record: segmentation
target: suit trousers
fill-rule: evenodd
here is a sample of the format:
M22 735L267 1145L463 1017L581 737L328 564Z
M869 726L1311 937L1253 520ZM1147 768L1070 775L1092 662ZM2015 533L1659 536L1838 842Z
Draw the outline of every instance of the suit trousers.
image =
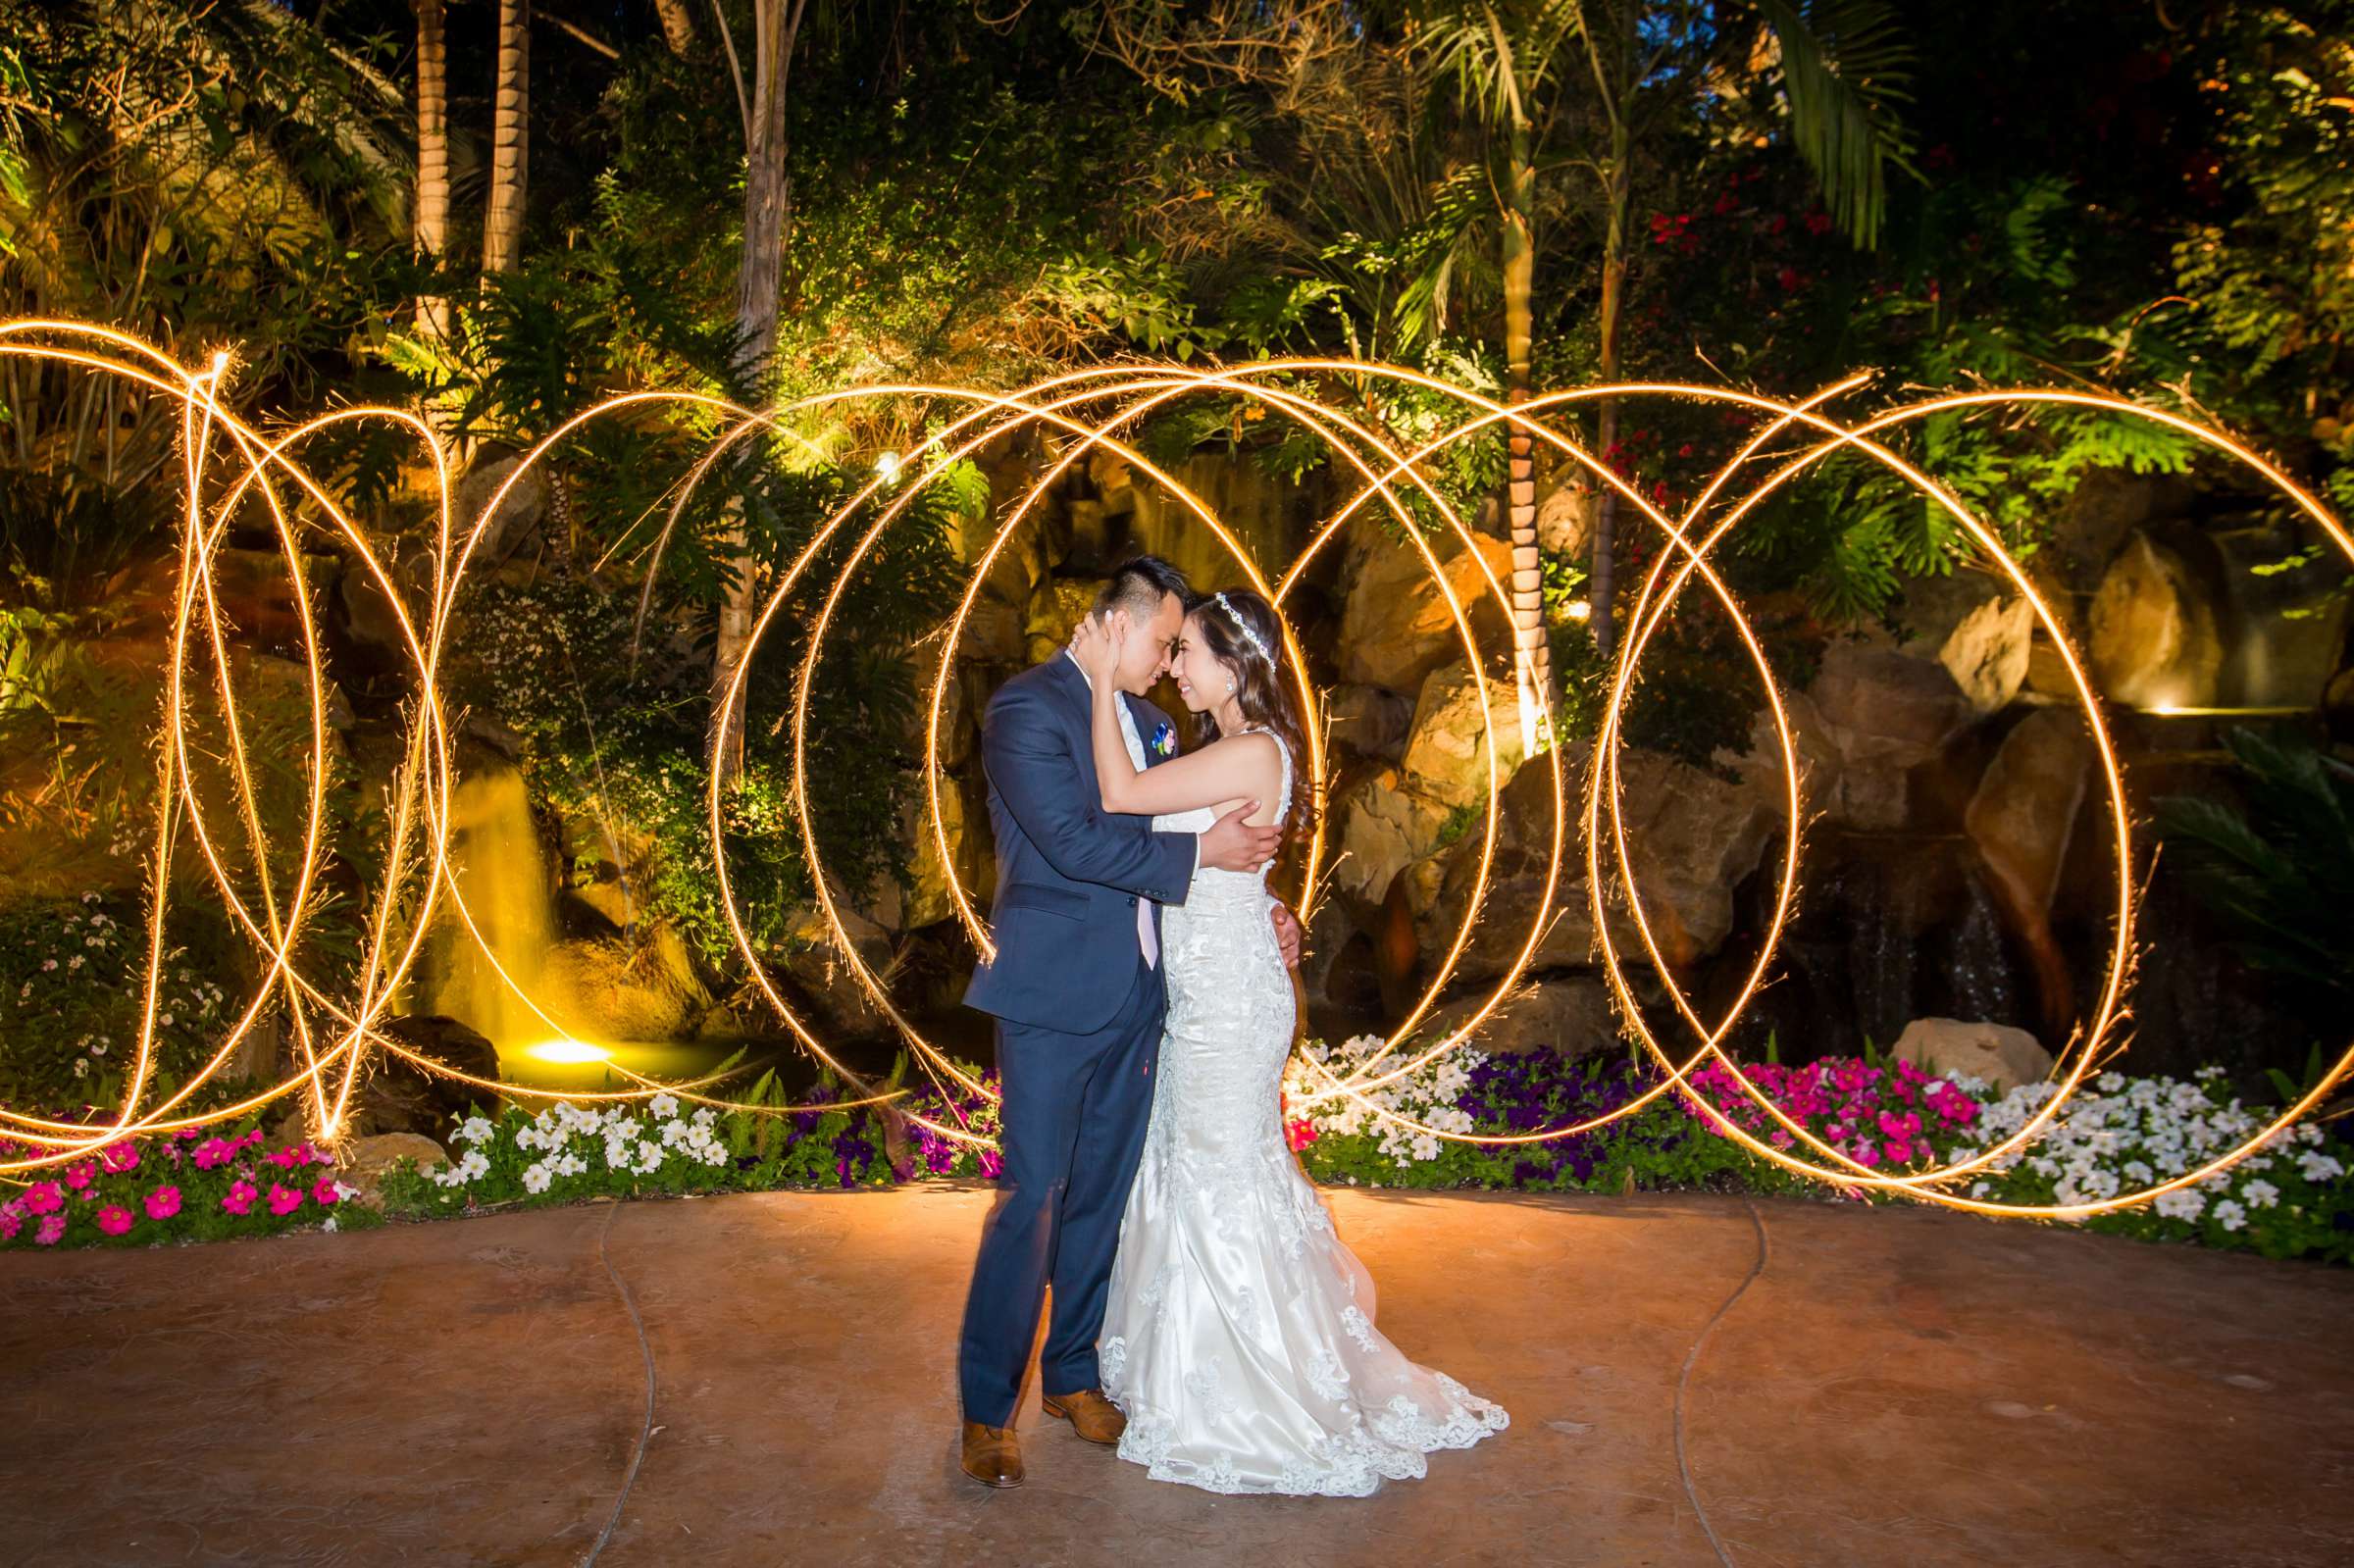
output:
M1149 1122L1165 1001L1163 979L1138 957L1131 993L1108 1025L1090 1034L1072 1034L998 1020L997 1044L1002 1100L997 1199L985 1223L963 1320L959 1352L959 1383L964 1419L996 1427L1010 1426L1049 1284L1052 1287L1051 1318L1040 1361L1043 1393L1059 1395L1100 1388L1096 1349L1127 1197L1138 1167Z

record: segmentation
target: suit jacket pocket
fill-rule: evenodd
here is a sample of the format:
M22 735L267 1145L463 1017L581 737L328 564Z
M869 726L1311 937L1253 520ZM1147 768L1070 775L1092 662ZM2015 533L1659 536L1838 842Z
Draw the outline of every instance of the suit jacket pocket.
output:
M1002 888L997 900L997 908L999 915L1014 910L1029 910L1051 914L1074 920L1084 920L1088 915L1090 902L1086 895L1074 889L1032 883L1012 883Z

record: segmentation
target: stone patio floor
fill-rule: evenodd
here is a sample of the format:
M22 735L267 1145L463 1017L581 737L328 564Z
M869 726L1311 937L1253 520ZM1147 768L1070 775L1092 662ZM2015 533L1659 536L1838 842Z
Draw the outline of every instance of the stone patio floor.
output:
M0 1257L0 1407L7 1411L0 1560L11 1564L496 1565L976 1564L1318 1568L1338 1564L2212 1565L2354 1564L2354 1274L1916 1210L1696 1195L1580 1198L1335 1192L1335 1215L1381 1287L1380 1324L1406 1350L1509 1406L1510 1431L1369 1500L1226 1498L1157 1482L1025 1407L1029 1486L992 1494L955 1470L954 1336L985 1190L923 1186L888 1192L764 1194L577 1208L199 1247Z

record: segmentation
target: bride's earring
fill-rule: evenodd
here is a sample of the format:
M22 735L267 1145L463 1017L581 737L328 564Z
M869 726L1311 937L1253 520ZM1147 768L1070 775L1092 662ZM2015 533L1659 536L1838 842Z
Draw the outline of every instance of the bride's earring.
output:
M1236 683L1233 678L1230 677L1226 680L1225 688L1227 695L1232 695L1235 691L1236 687Z

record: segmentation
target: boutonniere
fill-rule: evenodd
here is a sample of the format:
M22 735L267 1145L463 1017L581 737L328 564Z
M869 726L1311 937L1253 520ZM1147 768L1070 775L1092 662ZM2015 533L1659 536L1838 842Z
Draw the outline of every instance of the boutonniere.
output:
M1173 726L1169 721L1164 720L1155 728L1150 747L1156 756L1164 759L1174 754L1177 747L1176 735Z

